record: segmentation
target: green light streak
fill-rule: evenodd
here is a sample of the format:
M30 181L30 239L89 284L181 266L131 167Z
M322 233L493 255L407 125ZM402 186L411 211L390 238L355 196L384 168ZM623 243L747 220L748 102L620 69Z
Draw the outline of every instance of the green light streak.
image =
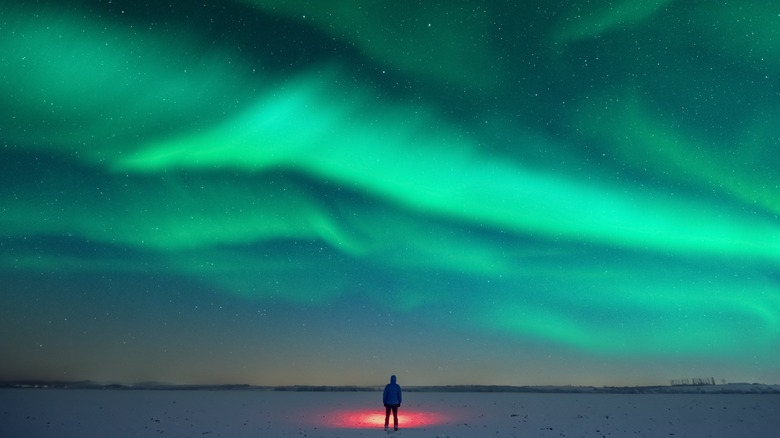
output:
M432 113L386 102L379 110L372 106L371 93L364 91L346 96L329 91L334 80L327 80L320 72L314 77L302 77L262 99L241 115L202 133L149 144L116 162L115 171L160 172L170 169L234 168L255 173L271 168L293 168L319 179L331 179L419 211L479 223L485 222L499 228L507 227L519 233L540 233L546 236L577 240L593 240L616 246L651 248L663 251L749 256L777 260L780 256L780 231L775 224L713 208L695 199L679 199L650 190L627 187L616 189L525 169L500 158L481 155L473 144Z

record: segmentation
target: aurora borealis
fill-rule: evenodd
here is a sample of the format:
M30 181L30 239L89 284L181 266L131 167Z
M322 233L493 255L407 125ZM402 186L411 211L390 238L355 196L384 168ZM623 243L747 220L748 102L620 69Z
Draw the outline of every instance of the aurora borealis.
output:
M676 378L713 377L719 381L780 383L780 39L780 8L772 1L705 4L669 0L641 1L403 2L243 0L213 2L23 1L0 7L0 288L0 380L33 379L139 382L359 385L383 383L394 372L407 385L474 384L664 384Z

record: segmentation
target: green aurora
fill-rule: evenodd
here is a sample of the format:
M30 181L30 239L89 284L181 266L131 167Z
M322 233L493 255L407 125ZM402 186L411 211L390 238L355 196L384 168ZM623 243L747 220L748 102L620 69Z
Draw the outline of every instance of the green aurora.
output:
M237 1L214 5L179 0L167 5L141 5L130 2L18 2L0 10L0 161L6 182L0 190L0 313L1 348L14 358L0 366L0 379L34 378L281 384L365 384L397 370L412 384L654 384L685 376L780 382L780 184L780 87L780 10L768 0L737 10L732 5L700 6L677 1L576 2L558 7L537 0L510 5L470 1L424 3ZM387 349L393 338L403 352L396 358Z

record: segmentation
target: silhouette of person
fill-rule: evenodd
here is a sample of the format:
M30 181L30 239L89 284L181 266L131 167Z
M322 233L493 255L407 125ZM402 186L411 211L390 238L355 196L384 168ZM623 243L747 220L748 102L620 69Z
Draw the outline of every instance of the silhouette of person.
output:
M396 376L392 375L390 379L390 383L385 386L383 394L383 403L386 409L386 413L384 425L385 430L388 430L389 416L392 410L394 422L394 430L398 431L398 421L397 412L402 400L402 394L401 387L396 382Z

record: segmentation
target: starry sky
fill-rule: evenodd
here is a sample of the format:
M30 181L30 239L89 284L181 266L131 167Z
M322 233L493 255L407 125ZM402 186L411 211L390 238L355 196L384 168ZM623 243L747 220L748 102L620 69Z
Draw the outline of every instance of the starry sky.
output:
M13 1L0 7L0 349L0 380L35 379L135 382L360 385L384 384L393 372L402 385L484 384L648 385L695 377L713 377L718 381L780 383L780 7L772 0L714 3L673 0L475 1L245 0L201 1Z

